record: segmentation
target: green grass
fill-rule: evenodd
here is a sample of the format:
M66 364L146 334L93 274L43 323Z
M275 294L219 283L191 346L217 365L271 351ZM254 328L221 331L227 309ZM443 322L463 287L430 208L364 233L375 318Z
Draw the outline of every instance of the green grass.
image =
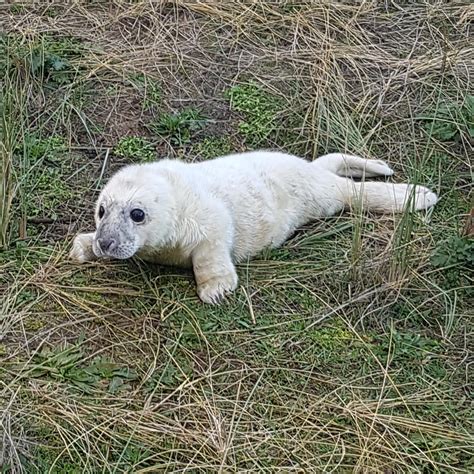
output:
M8 7L0 22L12 34L1 38L1 75L0 295L0 471L8 473L243 472L281 471L340 472L473 472L474 447L471 404L472 240L461 233L470 207L472 124L468 49L464 44L468 28L466 6L445 4L344 5L328 2L317 8L308 0L289 5L235 0L204 5L186 1L173 9L156 9L149 1L122 5L119 17L100 4L42 7L34 4ZM366 215L356 210L308 225L283 245L239 266L239 288L222 306L210 307L198 301L192 272L134 261L74 265L66 258L75 232L93 228L92 206L103 183L121 165L171 155L193 161L258 147L297 151L310 160L325 152L345 151L388 160L397 172L394 181L410 181L433 187L442 197L433 211L395 216Z
M30 218L41 217L57 218L60 207L73 198L73 193L68 185L64 181L64 177L72 172L71 157L68 153L68 148L63 138L56 136L51 136L43 139L30 135L24 135L24 142L25 166L28 172L23 174L24 181L22 186L21 211Z
M21 169L16 163L15 154L17 147L17 143L21 140L25 125L26 115L25 111L28 98L28 76L26 70L22 76L21 67L13 61L8 53L11 49L16 49L18 43L3 35L0 39L0 55L2 59L0 63L0 72L3 76L0 86L0 142L0 169L1 173L0 184L0 249L7 247L9 236L9 223L11 219L12 207L16 192L16 170Z
M13 171L13 154L18 131L15 126L15 114L21 114L15 104L13 89L8 77L2 84L0 99L2 107L1 122L0 169L1 178L0 179L0 249L6 246L8 238L7 234L9 225L12 203L14 195Z
M159 108L162 102L162 91L160 85L157 81L150 78L143 74L138 74L131 77L130 81L135 88L141 93L143 97L142 102L142 107L146 110Z

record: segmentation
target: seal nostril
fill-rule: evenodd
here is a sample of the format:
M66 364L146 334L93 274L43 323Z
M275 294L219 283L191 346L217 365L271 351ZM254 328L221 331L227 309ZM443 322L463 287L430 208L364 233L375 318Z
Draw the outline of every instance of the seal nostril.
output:
M102 239L98 239L98 243L102 251L105 252L112 250L117 247L116 243L116 240L112 238L110 239L106 239L100 238Z

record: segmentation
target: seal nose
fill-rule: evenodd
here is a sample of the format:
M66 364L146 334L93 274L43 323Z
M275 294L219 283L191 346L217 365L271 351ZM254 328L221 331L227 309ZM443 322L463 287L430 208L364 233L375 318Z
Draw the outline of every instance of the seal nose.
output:
M117 247L117 243L115 239L111 238L99 238L97 241L101 250L105 253L114 249Z

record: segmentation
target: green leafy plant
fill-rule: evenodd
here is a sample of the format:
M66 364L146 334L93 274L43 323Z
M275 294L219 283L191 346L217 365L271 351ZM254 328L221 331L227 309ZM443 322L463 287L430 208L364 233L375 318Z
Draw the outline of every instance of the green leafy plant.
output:
M431 264L436 268L441 270L445 286L450 288L457 287L466 287L467 294L472 294L472 287L466 282L465 286L463 280L467 279L467 269L474 267L474 240L466 237L454 235L438 244L431 258Z
M436 350L439 346L439 342L415 333L405 333L394 331L393 336L393 342L395 347L394 352L394 357L398 359L398 361L406 362L415 359L419 359L428 353Z
M454 266L463 266L470 267L474 266L474 240L456 235L451 237L443 242L439 243L432 257L431 262L434 267L439 268Z
M277 122L277 115L281 107L280 101L274 96L270 94L257 85L251 82L251 83L235 86L227 91L226 95L229 100L232 109L243 114L245 118L239 124L239 130L245 137L247 143L254 146L260 145L267 140L272 133L276 130Z
M159 136L168 140L174 145L181 146L190 142L195 132L196 132L202 129L207 121L207 119L198 109L189 108L177 113L169 113L161 115L156 122L153 122L150 126L151 130Z
M112 362L104 357L95 357L90 364L84 364L85 355L79 343L72 345L62 345L53 349L46 349L37 354L30 375L35 378L46 377L69 383L85 392L90 392L104 385L109 393L115 393L128 387L127 381L137 380L137 374L131 369L122 367Z
M220 156L228 154L232 152L232 144L227 137L208 137L203 140L196 145L195 149L197 154L204 159L211 159Z
M458 135L465 135L474 139L474 96L468 95L461 105L454 103L443 103L435 112L419 117L426 122L424 128L433 137L441 141L447 141L455 139Z
M142 137L131 136L129 137L125 137L120 140L114 149L116 155L136 161L145 162L154 160L156 156L155 151L153 148L152 144Z
M441 342L428 336L418 332L408 331L401 331L393 329L390 334L376 335L373 338L372 350L380 359L385 365L389 359L392 367L396 367L400 374L409 375L413 381L419 380L420 383L425 383L421 374L427 374L436 379L442 379L446 373L442 357L444 350L443 346Z
M38 138L34 135L27 135L25 139L28 150L28 155L31 166L32 165L39 160L42 160L50 162L58 162L61 158L61 154L67 150L64 138L55 135L43 138Z
M65 37L57 39L47 35L42 35L29 42L12 41L9 37L5 36L0 39L0 49L6 53L0 60L0 68L7 72L6 69L17 68L21 69L44 82L57 86L71 82L81 70L77 64L76 60L83 56L84 49L82 44L73 38Z

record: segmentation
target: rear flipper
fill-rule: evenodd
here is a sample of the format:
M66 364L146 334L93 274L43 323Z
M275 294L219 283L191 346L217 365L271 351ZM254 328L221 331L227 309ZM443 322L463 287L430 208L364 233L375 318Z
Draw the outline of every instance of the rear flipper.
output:
M419 185L403 184L396 184L377 182L355 182L347 179L339 185L345 199L345 206L350 207L362 204L363 208L373 212L390 213L414 210L420 210L427 209L435 205L438 199L437 195L427 188Z
M326 169L342 177L357 178L381 176L391 176L394 172L383 160L369 160L353 155L338 153L331 153L318 158L313 163Z

